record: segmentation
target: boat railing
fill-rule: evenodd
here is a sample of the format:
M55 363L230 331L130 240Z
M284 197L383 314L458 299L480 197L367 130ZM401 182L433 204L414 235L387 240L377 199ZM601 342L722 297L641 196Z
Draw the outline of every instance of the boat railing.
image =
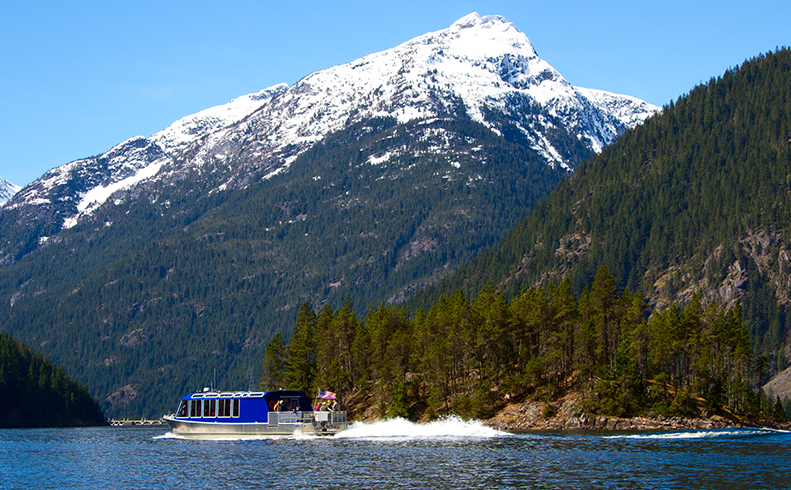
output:
M269 421L270 425L309 423L314 421L321 422L327 422L333 424L347 422L347 413L344 411L320 411L316 412L310 411L290 411L286 412L269 412Z
M315 417L316 421L320 422L339 423L347 423L347 415L345 411L319 411L315 413Z
M313 422L313 412L301 411L289 411L287 412L270 412L270 420L273 415L276 415L279 424L296 424L308 422Z

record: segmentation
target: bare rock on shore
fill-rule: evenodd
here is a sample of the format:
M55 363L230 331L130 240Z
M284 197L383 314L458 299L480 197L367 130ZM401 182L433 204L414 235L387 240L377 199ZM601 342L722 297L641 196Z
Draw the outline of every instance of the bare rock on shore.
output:
M495 416L485 421L486 425L506 431L551 430L671 430L710 429L736 426L740 423L716 415L709 418L697 418L693 419L680 417L666 418L654 418L640 417L626 418L588 414L581 409L582 395L578 393L571 393L553 402L527 401L510 403Z

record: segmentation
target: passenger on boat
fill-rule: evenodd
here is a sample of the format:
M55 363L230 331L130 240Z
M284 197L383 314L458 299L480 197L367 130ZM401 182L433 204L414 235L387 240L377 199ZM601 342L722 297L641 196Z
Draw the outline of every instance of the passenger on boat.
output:
M331 408L332 411L340 411L340 405L337 399L336 399L333 404Z

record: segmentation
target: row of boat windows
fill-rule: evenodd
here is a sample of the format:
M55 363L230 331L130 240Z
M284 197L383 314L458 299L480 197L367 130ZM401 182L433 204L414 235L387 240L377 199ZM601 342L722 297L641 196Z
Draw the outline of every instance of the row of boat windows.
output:
M203 418L226 417L230 417L239 418L239 408L240 400L234 399L205 399L203 400L182 400L177 411L177 417Z

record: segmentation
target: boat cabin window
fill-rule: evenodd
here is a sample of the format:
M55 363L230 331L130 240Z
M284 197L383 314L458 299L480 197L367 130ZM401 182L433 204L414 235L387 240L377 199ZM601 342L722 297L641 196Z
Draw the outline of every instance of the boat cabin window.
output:
M312 411L311 403L304 393L298 391L284 390L266 392L265 398L269 411L289 412L290 411Z
M176 417L187 417L188 413L188 402L185 400L181 400L180 403L179 408L178 408Z
M273 405L272 409L277 406L278 411L284 412L285 411L289 411L302 410L299 398L284 398L279 399L279 405Z
M231 409L232 401L234 400L228 399L219 399L218 402L218 417L230 417L232 412Z
M190 417L195 418L201 417L201 400L191 400L190 402L191 406L190 411Z
M216 400L212 399L210 400L205 400L203 406L203 417L215 417L216 413Z

